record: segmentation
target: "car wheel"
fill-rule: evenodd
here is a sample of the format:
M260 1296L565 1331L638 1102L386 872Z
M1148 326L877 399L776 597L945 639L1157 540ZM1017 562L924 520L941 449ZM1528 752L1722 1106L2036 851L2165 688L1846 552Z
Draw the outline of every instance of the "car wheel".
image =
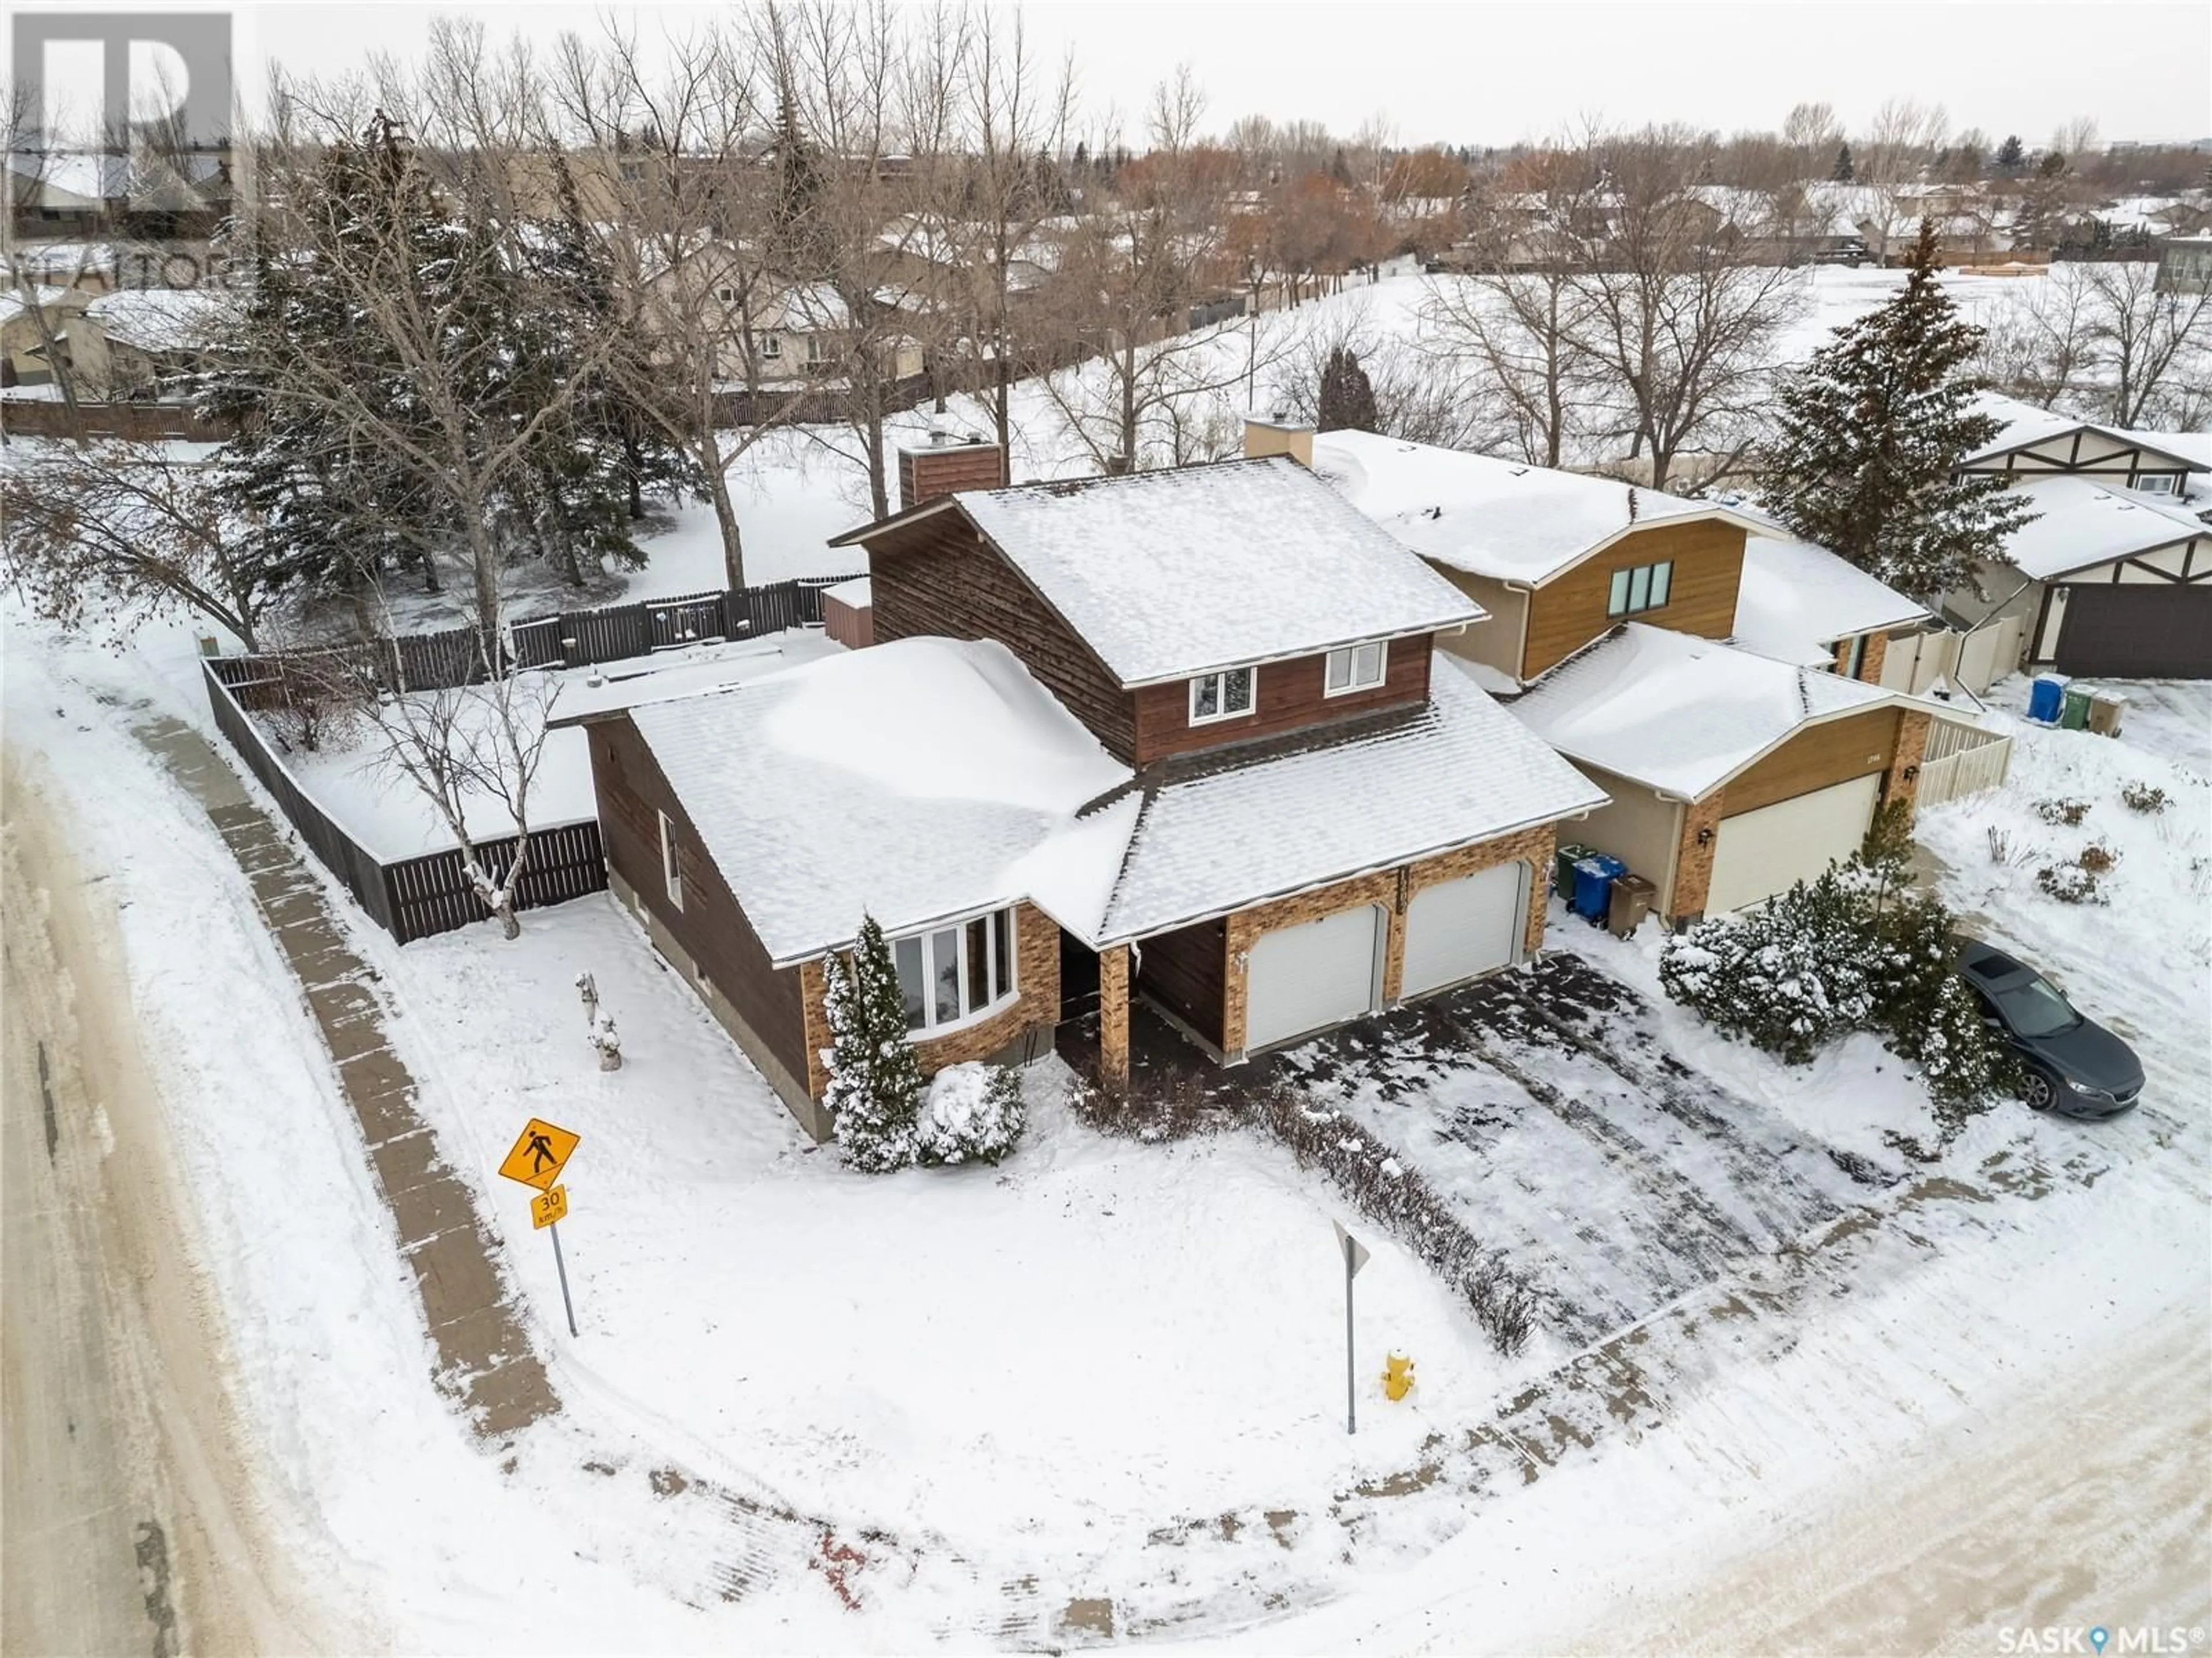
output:
M2030 1108L2039 1112L2048 1112L2057 1103L2057 1090L2054 1079L2040 1070L2031 1068L2027 1072L2022 1088L2022 1097Z

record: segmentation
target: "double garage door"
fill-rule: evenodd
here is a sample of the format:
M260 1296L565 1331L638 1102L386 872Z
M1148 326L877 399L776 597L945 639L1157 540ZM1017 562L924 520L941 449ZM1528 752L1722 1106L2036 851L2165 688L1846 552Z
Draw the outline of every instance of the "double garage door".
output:
M1257 1051L1365 1014L1380 1005L1388 916L1380 906L1364 906L1264 934L1253 946L1247 969L1246 1051ZM1426 887L1413 897L1407 914L1402 994L1410 998L1511 963L1517 954L1525 898L1526 865L1515 860L1461 880Z
M2144 584L2069 586L2064 619L2055 648L2056 665L2063 674L2112 677L2212 678L2212 585Z
M1860 848L1879 799L1881 775L1872 774L1723 819L1719 826L1705 909L1712 914L1741 908L1784 891L1799 879L1812 879L1826 871L1831 861L1844 862Z

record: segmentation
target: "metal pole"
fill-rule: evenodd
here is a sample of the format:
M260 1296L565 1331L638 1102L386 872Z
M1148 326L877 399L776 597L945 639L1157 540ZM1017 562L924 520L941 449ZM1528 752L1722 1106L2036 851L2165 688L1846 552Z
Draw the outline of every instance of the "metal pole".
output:
M1352 1242L1347 1236L1345 1245L1346 1333L1347 1412L1347 1435L1356 1435L1356 1387L1353 1343L1353 1280L1355 1273Z
M562 1249L558 1238L557 1222L547 1228L551 1237L567 1319L572 1338L578 1337L578 1333Z

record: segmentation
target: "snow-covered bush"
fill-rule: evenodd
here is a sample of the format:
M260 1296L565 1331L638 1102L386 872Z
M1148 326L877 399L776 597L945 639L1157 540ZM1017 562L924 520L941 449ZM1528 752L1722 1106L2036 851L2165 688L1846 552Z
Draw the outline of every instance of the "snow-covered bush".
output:
M880 927L872 917L865 917L849 958L833 953L825 959L825 1002L833 1044L822 1056L830 1078L824 1102L832 1114L836 1137L852 1166L876 1174L908 1166L917 1157L917 1102L923 1087L918 1062L907 1037L906 1014L891 954Z
M1875 1007L1870 904L1861 905L1838 872L1832 870L1811 883L1799 882L1788 892L1741 915L1709 919L1667 940L1660 963L1660 981L1669 996L1692 1007L1717 1027L1794 1063L1806 1062L1830 1040L1867 1023Z
M2035 803L2033 810L2038 817L2047 824L2078 827L2091 810L2090 803L2077 798L2066 797L2043 799Z
M1016 1073L1006 1067L969 1061L945 1068L931 1079L921 1100L915 1122L915 1160L926 1165L949 1165L977 1162L995 1164L1015 1148L1026 1127L1026 1112Z
M2144 815L2154 815L2162 812L2169 803L2169 797L2163 788L2135 780L2124 785L2121 792L2122 802L2132 811Z
M1953 973L1951 912L1932 896L1902 892L1885 898L1886 883L1856 863L1806 883L1747 913L1706 920L1667 941L1660 963L1660 981L1669 996L1691 1006L1720 1029L1795 1064L1808 1062L1826 1042L1856 1029L1880 1032L1892 1049L1920 1068L1948 1139L1989 1097L2002 1066L1999 1051L1990 1040L1973 994Z
M2046 895L2060 902L2076 905L2104 903L2098 872L2078 863L2064 865L2046 865L2037 870L2038 887Z
M2096 841L2084 847L2076 860L2080 867L2095 875L2101 876L2110 872L2119 861L2119 853L2104 841Z

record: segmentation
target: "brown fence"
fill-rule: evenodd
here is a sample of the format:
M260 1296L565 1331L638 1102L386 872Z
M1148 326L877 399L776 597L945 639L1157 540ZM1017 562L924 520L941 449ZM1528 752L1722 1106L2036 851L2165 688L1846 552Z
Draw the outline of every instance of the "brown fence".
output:
M76 416L60 399L0 398L0 428L10 436L116 438L134 441L184 440L222 441L237 434L236 421L202 419L188 404L80 401Z
M402 944L485 920L489 913L474 896L463 853L456 847L386 864L356 842L297 785L246 710L281 701L283 680L261 659L209 659L203 664L210 705L217 726L322 864L337 878L368 916ZM607 880L601 835L597 821L586 820L532 831L530 862L515 890L517 909L543 907L606 889ZM478 844L477 853L495 879L505 879L520 840L512 835Z

